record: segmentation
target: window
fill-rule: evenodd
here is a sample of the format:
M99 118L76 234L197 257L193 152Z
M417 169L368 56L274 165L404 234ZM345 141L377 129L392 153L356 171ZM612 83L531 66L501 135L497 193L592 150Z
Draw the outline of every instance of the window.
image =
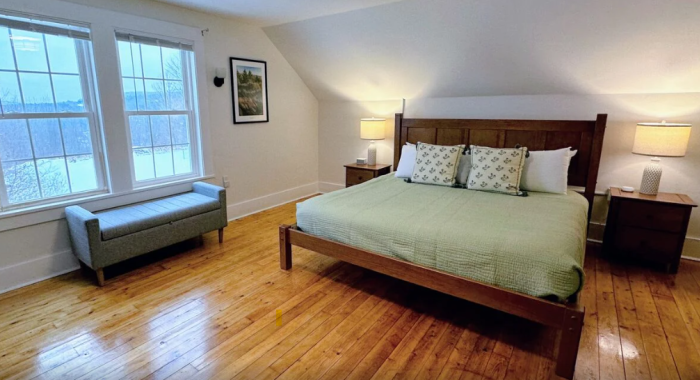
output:
M25 18L17 15L0 13L0 209L63 197L68 197L103 190L104 184L96 124L97 120L94 105L94 89L92 81L92 54L89 27Z
M194 57L191 44L168 41L118 32L117 36L125 110L130 136L133 178L139 184L172 180L177 177L187 177L197 174L199 160L195 149L197 117L193 91L195 87L193 70L194 66Z

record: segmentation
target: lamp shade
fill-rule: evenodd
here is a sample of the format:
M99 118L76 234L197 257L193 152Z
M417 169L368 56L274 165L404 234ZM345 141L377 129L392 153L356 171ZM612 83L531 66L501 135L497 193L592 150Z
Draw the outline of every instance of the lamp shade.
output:
M664 122L660 123L639 123L637 125L633 149L633 153L638 154L656 156L679 157L685 156L686 152L691 130L691 125L687 124L667 123Z
M365 118L361 120L361 128L360 135L361 139L372 140L381 140L385 138L385 119L377 118Z

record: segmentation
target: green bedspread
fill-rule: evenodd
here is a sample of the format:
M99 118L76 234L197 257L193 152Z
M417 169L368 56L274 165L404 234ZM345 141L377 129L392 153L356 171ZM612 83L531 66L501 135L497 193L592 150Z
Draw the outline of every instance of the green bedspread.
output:
M562 300L581 290L583 282L582 264L584 259L588 205L585 198L571 190L567 195L532 193L527 197L520 197L439 186L406 183L392 175L386 175L360 185L309 199L297 205L297 226L307 233L497 286L539 297L555 297Z

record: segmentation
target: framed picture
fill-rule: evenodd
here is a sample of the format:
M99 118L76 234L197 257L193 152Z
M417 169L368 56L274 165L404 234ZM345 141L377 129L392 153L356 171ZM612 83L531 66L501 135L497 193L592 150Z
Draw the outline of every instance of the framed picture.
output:
M230 62L232 94L233 104L233 120L234 124L269 122L266 62L262 61L237 58L231 57Z

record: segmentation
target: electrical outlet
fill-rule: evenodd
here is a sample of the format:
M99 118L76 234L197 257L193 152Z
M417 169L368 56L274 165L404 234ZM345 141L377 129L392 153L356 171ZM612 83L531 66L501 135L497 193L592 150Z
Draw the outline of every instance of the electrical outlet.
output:
M222 178L223 182L223 186L224 188L228 188L230 185L230 183L228 179L228 176L223 176Z

